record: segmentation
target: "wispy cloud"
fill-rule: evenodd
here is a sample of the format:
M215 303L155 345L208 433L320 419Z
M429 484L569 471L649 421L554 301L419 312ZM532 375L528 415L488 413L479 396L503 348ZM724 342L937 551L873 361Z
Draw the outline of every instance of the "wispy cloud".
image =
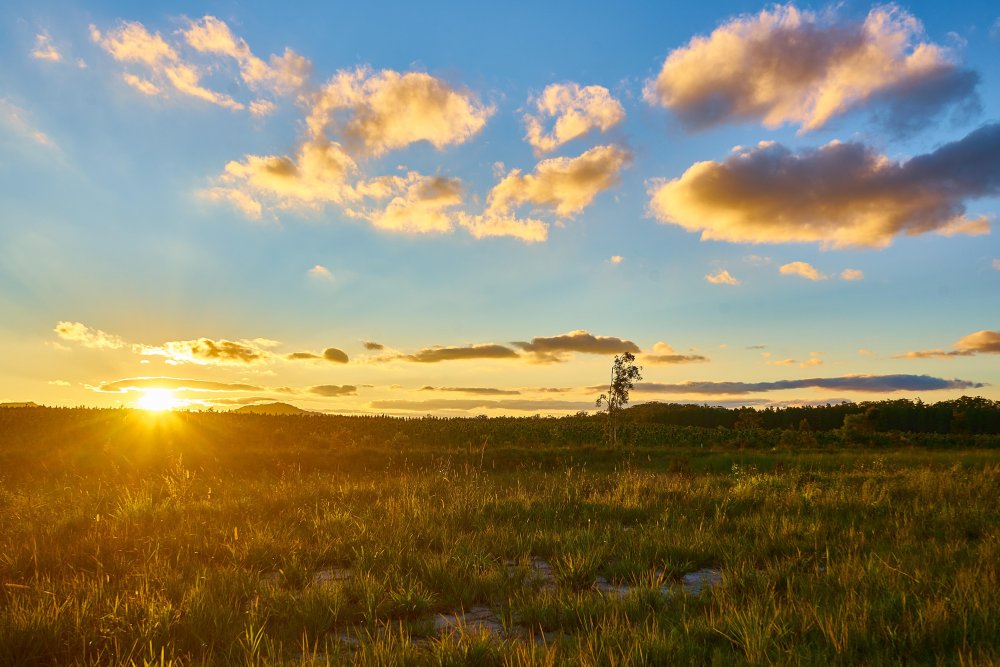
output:
M860 281L864 279L864 272L859 269L855 269L847 268L842 271L840 275L841 279L845 281Z
M678 225L690 231L701 231L701 239L748 243L818 242L827 247L865 246L885 247L897 236L936 232L944 235L989 233L989 219L984 216L971 218L966 215L965 200L1000 194L1000 124L985 125L960 140L899 163L862 144L833 142L821 147L796 153L775 142L764 142L753 148L740 148L724 162L698 162L677 179L653 182L650 189L652 213L661 221Z
M325 397L332 397L356 395L357 387L353 385L319 385L308 388L307 392L313 394Z
M95 391L121 393L151 389L162 389L192 391L229 392L261 391L265 388L255 385L240 383L232 383L192 379L165 377L137 377L102 383L96 387L92 387Z
M375 361L384 361L397 359L420 363L436 363L448 361L484 359L512 359L520 356L512 349L502 345L490 343L462 346L437 346L424 348L413 354L397 354L385 355Z
M485 387L444 387L424 386L418 391L459 393L483 395L520 395L520 390Z
M60 52L53 42L51 37L48 33L43 31L35 36L35 47L31 52L31 56L36 59L52 62L60 62L63 58Z
M499 400L477 399L444 399L410 400L401 399L397 400L377 400L370 403L370 408L385 410L398 410L424 412L432 410L458 410L463 411L483 409L508 410L529 412L546 411L575 411L593 409L593 403L589 401L569 401L518 399Z
M945 108L973 100L979 75L956 64L947 48L925 41L923 27L915 17L894 4L873 8L863 23L837 20L831 11L821 14L800 10L788 3L729 20L706 37L698 36L669 54L658 77L647 84L644 96L649 103L670 108L687 127L701 128L728 122L759 120L772 129L786 123L798 124L803 132L823 127L834 117L869 103L884 111L891 126L904 129L926 121Z
M538 155L550 152L558 147L595 129L605 132L626 118L622 106L605 87L594 85L582 87L578 83L550 84L534 102L536 113L525 114L524 121L528 131L526 139ZM544 130L546 119L554 119L554 125L549 133Z
M310 352L297 352L288 354L285 358L295 361L325 361L340 364L345 364L349 362L349 357L345 352L337 348L330 347L324 350L323 354L318 354Z
M30 119L29 113L6 98L0 97L0 124L8 130L37 144L51 149L58 150L57 145L49 136L37 128Z

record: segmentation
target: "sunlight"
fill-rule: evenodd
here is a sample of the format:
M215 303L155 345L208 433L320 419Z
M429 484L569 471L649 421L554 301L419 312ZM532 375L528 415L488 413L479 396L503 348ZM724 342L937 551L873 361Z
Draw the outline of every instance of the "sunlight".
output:
M154 388L150 389L144 389L142 397L136 402L136 406L144 410L158 412L176 409L184 403L178 399L173 391L168 389Z

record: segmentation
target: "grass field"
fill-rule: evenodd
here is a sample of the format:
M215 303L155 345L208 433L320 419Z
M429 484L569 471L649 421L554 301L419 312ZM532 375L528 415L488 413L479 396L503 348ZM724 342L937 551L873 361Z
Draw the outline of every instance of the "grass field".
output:
M1000 451L995 449L853 448L835 446L742 448L665 443L617 449L546 441L498 446L486 438L440 445L408 439L405 425L385 441L338 427L337 435L323 435L308 417L246 419L81 411L49 417L27 429L8 419L0 439L0 664L585 664L943 664L982 665L1000 663ZM722 576L696 593L683 578L696 570ZM292 433L299 446L281 449L274 434Z

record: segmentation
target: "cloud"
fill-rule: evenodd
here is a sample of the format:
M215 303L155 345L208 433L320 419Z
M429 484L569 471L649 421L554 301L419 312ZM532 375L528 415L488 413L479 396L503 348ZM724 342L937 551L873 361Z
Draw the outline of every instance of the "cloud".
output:
M799 261L795 261L781 266L779 270L782 275L797 275L812 281L819 281L826 280L828 277L820 273L811 265L805 262Z
M498 214L489 212L479 215L470 215L464 212L460 212L457 217L458 223L468 231L474 238L479 239L494 237L512 237L527 243L544 242L548 236L548 224L543 221L532 218L519 218L511 214Z
M869 103L888 109L889 119L896 127L927 120L946 107L973 98L978 75L955 64L946 48L926 41L922 25L915 17L894 4L873 8L863 22L838 21L830 12L820 16L788 4L766 9L755 15L743 15L729 20L706 37L698 36L668 55L657 78L647 83L644 93L647 102L672 109L684 126L701 129L722 123L759 120L771 129L790 122L804 131L819 129L835 116Z
M347 354L341 350L336 348L331 347L324 350L323 354L323 358L328 361L335 363L340 363L344 364L348 363L349 359Z
M451 347L435 346L422 349L414 354L404 354L388 356L385 360L400 359L421 363L436 363L446 361L477 359L500 359L515 358L519 356L513 349L497 344L476 344L465 346Z
M1000 259L993 259L992 262L992 267L995 271L996 270L1000 271Z
M567 411L575 411L593 409L593 402L519 399L499 400L473 399L431 399L427 400L377 400L370 403L372 409L393 410L419 411L440 410L468 410L485 409L512 410L532 412L552 410Z
M196 391L229 392L252 391L261 391L265 389L259 386L241 383L231 383L167 377L140 377L138 378L130 378L109 382L105 382L91 389L100 392L116 392L121 393L149 389L162 389Z
M625 115L622 105L611 96L607 88L595 85L583 87L575 83L549 85L535 102L536 114L526 114L524 120L528 131L526 139L535 150L536 155L547 153L567 142L581 136L594 129L606 131L623 120ZM544 121L549 118L555 118L553 129L547 134L544 129Z
M847 268L842 271L840 275L841 279L845 281L860 281L864 279L864 272L859 269L855 269Z
M325 280L333 281L333 276L328 268L319 264L315 264L312 268L308 270L308 274L313 277Z
M199 190L197 194L201 197L210 201L228 203L241 212L248 218L254 220L261 219L263 209L261 203L248 193L235 188L221 187L216 187Z
M629 152L614 145L593 147L576 158L557 157L539 162L533 174L522 174L521 169L513 169L493 188L488 197L487 214L505 216L520 206L527 204L554 212L558 217L571 217L586 208L598 194L617 184L621 169L632 160Z
M611 336L595 336L584 330L576 330L563 334L550 337L535 337L530 342L522 341L511 343L516 347L532 355L530 360L537 363L549 363L565 361L567 353L581 353L606 355L626 352L641 353L640 349L634 342Z
M146 94L161 90L167 85L182 94L200 99L215 105L234 110L245 109L244 105L225 94L214 91L201 85L201 73L198 68L182 59L176 49L165 41L159 32L151 33L141 23L122 21L115 28L103 33L95 26L90 26L91 39L118 62L145 66L153 80L126 75L126 82Z
M17 134L47 148L58 150L58 148L53 140L43 132L37 129L29 119L29 114L23 109L5 98L0 97L0 124Z
M392 199L384 209L365 215L376 228L396 232L422 233L447 232L452 229L453 223L449 209L461 204L463 200L461 180L434 176L422 176L409 184L405 191Z
M721 284L735 286L740 285L741 281L732 276L727 270L720 270L714 274L709 274L705 276L705 280L712 284Z
M47 384L55 386L63 387L67 387L71 386L71 383L60 379L54 379L56 380L51 380L47 382Z
M198 52L229 56L236 60L240 67L241 78L254 90L266 89L285 96L305 89L312 72L312 63L308 60L287 48L282 56L271 55L268 63L254 55L245 40L235 37L225 22L213 16L205 16L196 21L191 21L187 29L181 32L186 42ZM251 108L252 113L259 114L261 109L267 109L266 102L258 102L257 113Z
M168 341L159 346L138 346L142 356L159 356L166 357L168 363L175 364L192 363L200 365L250 365L269 362L273 357L272 353L262 348L261 342L268 344L272 341L233 341L224 339L213 340L206 337L193 340L177 341Z
M482 105L472 93L456 90L440 79L421 72L400 73L392 70L373 71L367 68L338 71L313 99L307 123L313 136L322 136L330 126L340 134L353 153L374 157L424 140L440 150L450 145L463 143L478 133L494 111L493 107Z
M87 326L79 322L59 321L53 331L61 338L78 343L85 347L95 349L119 349L127 346L126 342L118 336L96 329Z
M36 59L54 62L58 62L62 60L62 55L53 43L51 37L48 33L43 31L35 36L35 47L31 52L31 56Z
M950 389L959 389L982 388L985 384L957 379L950 380L923 375L851 375L841 377L775 381L769 382L687 382L678 384L644 383L636 384L635 390L642 393L658 393L736 395L793 389L814 388L827 390L881 393L888 393L900 391L932 391Z
M622 263L624 258L622 256L618 255L612 255L609 260L611 264L616 265L620 264Z
M496 388L476 387L442 387L424 386L418 391L450 392L474 394L485 395L519 395L521 392L517 390L512 390Z
M319 396L328 397L347 396L356 395L357 391L357 387L353 385L321 385L308 388L308 392Z
M935 232L946 235L989 233L989 220L986 216L967 218L964 200L1000 194L1000 123L982 126L962 139L899 163L860 143L831 142L819 148L794 153L776 142L763 142L753 148L742 148L722 162L697 162L676 180L651 182L651 213L662 222L676 224L690 231L701 231L701 239L748 243L820 242L824 247L840 248L850 246L885 247L899 234L914 235Z
M824 362L821 357L823 353L815 352L810 352L808 359L799 364L799 368L815 367L813 366L823 365Z
M374 341L362 341L362 345L366 350L373 351L379 351L384 350L385 346L384 345Z
M645 354L641 357L644 363L657 364L676 364L700 362L706 362L710 360L706 357L698 354L681 354L677 352L668 344L664 342L657 342L653 347L653 352Z
M963 337L956 342L953 350L947 351L939 349L907 352L901 355L897 355L896 358L945 358L961 356L972 356L978 354L1000 354L1000 331L981 330L970 334Z

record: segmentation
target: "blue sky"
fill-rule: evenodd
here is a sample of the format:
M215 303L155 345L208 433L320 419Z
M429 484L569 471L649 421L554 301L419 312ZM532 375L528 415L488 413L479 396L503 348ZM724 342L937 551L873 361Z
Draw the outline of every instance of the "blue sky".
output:
M939 400L972 393L1000 399L1000 245L991 229L1000 206L1000 10L990 3L875 5L849 2L834 6L704 3L692 8L572 3L537 5L320 3L291 10L269 3L7 3L0 19L0 400L96 405L135 404L155 377L183 404L228 406L255 400L283 400L317 410L458 414L558 414L590 406L616 352L635 351L646 378L633 399L749 404L903 397ZM534 121L548 144L526 139Z

